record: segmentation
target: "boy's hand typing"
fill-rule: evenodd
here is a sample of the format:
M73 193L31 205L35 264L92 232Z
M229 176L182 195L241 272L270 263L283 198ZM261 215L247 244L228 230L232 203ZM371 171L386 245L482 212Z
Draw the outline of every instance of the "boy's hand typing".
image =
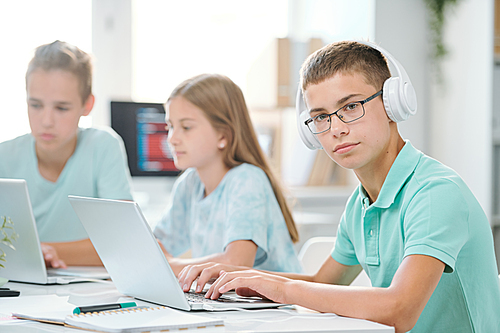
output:
M191 286L193 282L197 279L197 283L196 292L201 292L204 288L206 284L215 279L219 278L221 272L226 272L247 270L250 268L243 266L236 266L230 265L211 262L201 264L193 265L188 265L183 268L177 277L182 288L185 292L189 291Z
M61 268L66 268L67 266L63 260L59 259L57 252L54 247L45 243L41 243L41 247L45 262L46 266L46 267Z
M231 290L235 290L238 295L242 296L251 297L256 296L274 301L280 303L287 303L285 299L287 294L285 291L286 285L294 282L294 280L263 272L254 270L244 270L246 271L230 272L221 271L220 276L211 286L205 295L206 298L217 299L222 294Z

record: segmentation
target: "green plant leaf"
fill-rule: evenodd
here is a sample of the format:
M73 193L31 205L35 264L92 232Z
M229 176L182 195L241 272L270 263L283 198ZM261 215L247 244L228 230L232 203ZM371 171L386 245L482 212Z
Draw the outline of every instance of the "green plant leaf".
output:
M432 44L431 59L435 67L435 72L440 83L442 81L441 64L442 59L449 53L443 40L443 28L445 24L447 12L453 7L455 7L460 0L424 0L429 14L429 29L430 31Z
M14 250L15 248L13 242L17 240L19 236L14 229L13 223L10 218L4 216L0 218L1 222L0 227L0 245L4 245ZM0 261L6 262L6 254L4 250L0 246ZM4 265L0 263L0 267L4 269ZM1 284L1 279L0 282Z
M2 286L9 281L8 279L0 277L0 286Z

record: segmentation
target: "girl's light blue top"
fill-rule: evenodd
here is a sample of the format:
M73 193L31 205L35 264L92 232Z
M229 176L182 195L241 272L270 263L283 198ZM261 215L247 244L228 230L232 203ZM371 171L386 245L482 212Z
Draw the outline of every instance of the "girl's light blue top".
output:
M214 191L205 197L204 193L205 189L195 169L188 169L179 178L174 185L170 204L161 221L155 229L155 234L169 252L176 257L190 249L193 257L200 257L223 252L229 243L239 240L251 240L258 246L254 267L260 269L285 272L300 272L302 268L297 258L284 218L269 181L264 171L257 167L249 164L242 164L229 170Z

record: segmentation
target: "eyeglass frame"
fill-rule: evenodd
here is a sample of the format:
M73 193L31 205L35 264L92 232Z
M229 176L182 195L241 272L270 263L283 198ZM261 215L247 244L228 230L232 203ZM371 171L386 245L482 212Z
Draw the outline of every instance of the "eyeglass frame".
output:
M328 129L326 129L320 132L314 133L312 129L309 126L310 123L314 121L314 119L320 116L324 116L326 115L324 114L320 114L314 117L312 117L304 121L304 123L311 132L311 133L315 135L323 133L329 131L331 128L331 116L336 115L338 119L344 123L351 123L362 118L365 114L364 104L374 99L379 96L383 93L383 89L381 89L381 90L370 96L364 100L360 101L351 102L343 106L334 112L330 113L331 114L326 114L329 118L328 123L329 121L329 125ZM353 119L354 120L346 121L342 120L338 113L340 111L350 104L357 104L355 103L360 103L362 107L363 110L363 114L357 118Z

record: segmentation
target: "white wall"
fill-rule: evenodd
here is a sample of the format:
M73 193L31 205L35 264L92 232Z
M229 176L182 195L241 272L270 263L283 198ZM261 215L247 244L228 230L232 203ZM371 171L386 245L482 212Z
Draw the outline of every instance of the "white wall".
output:
M431 155L456 170L464 179L478 199L486 213L491 217L492 149L492 137L491 133L493 93L493 22L494 4L493 0L461 0L449 17L445 29L444 40L450 53L442 63L445 85L443 89L434 84L431 107L429 111L430 147Z
M92 125L110 125L110 100L130 100L132 92L132 74L133 70L132 55L133 40L132 35L132 0L92 0L92 47L94 59L94 72L93 87L96 103L92 112Z
M447 22L445 26L444 37L449 54L442 64L444 83L443 87L436 85L428 56L431 48L427 24L427 13L424 1L404 0L376 0L375 41L390 52L403 64L415 87L418 99L418 114L399 126L403 137L410 139L416 147L454 169L461 175L478 199L486 213L491 217L491 156L492 144L491 131L493 63L493 0L462 0L446 16Z
M398 125L403 138L410 140L414 146L427 154L429 147L427 132L427 124L429 103L428 90L428 42L426 36L427 20L425 5L423 0L377 0L375 8L375 42L390 53L399 61L406 71L416 91L418 103L417 114L406 121Z

